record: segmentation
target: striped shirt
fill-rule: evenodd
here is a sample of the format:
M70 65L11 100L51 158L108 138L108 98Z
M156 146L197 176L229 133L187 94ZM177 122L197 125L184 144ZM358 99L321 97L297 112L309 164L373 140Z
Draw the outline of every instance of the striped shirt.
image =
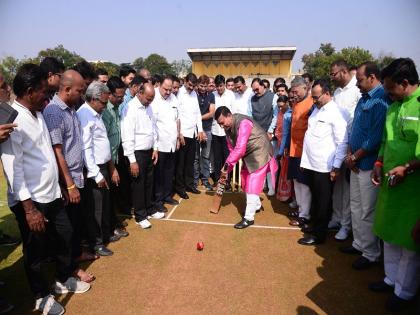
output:
M351 152L353 153L360 149L368 151L368 154L359 160L356 165L360 169L365 171L373 169L373 165L377 157L381 142L387 109L390 102L389 98L386 96L383 85L379 84L367 93L363 94L356 107L351 131L349 141Z
M55 95L47 107L44 109L43 114L51 139L52 145L62 144L62 151L70 174L75 184L79 188L83 188L84 184L83 171L83 165L84 167L82 152L83 147L80 123L77 117L75 109L67 106L60 98L58 95Z

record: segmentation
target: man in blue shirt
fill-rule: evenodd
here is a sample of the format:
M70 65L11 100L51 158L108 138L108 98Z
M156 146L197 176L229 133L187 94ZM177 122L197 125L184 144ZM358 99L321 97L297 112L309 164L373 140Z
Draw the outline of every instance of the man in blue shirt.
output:
M353 262L352 267L357 270L366 269L378 262L381 253L379 240L373 233L372 229L376 200L378 189L371 181L370 175L377 157L381 142L387 109L389 102L380 81L380 71L376 64L367 61L358 67L356 77L358 86L362 94L362 98L358 102L355 111L353 123L350 135L348 153L345 162L351 171L350 184L350 205L354 240L352 246L340 248L342 252L362 255Z

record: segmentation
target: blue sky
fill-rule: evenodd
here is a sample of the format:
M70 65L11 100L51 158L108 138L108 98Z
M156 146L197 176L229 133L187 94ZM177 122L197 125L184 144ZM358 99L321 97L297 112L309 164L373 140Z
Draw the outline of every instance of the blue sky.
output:
M376 56L380 53L390 53L397 57L411 57L420 68L420 44L418 40L420 27L420 0L367 0L337 1L281 0L179 1L156 0L152 1L96 0L0 0L0 59L9 54L18 58L35 56L39 50L62 44L68 49L76 52L89 60L107 60L117 63L130 62L139 57L146 57L151 53L158 53L170 60L188 58L186 48L280 46L297 46L297 52L292 64L295 71L302 67L301 58L303 54L315 51L321 43L330 42L338 49L350 46L358 46L369 50Z

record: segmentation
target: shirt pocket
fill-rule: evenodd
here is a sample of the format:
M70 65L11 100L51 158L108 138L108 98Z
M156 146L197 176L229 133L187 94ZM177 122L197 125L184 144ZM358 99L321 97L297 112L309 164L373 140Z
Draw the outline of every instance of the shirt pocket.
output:
M329 135L331 129L330 125L326 122L322 120L318 120L315 125L315 126L312 131L312 135L315 137L319 138L323 138Z
M410 142L417 142L418 140L419 122L419 118L414 116L410 117L411 116L407 116L405 117L401 117L400 120L400 135L403 140Z

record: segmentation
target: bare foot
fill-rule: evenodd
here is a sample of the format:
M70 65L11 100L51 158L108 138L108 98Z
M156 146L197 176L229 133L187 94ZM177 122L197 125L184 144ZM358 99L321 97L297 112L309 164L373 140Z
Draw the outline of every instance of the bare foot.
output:
M88 283L93 282L95 280L95 276L87 272L82 269L78 268L74 273L74 276L78 277L80 280Z

